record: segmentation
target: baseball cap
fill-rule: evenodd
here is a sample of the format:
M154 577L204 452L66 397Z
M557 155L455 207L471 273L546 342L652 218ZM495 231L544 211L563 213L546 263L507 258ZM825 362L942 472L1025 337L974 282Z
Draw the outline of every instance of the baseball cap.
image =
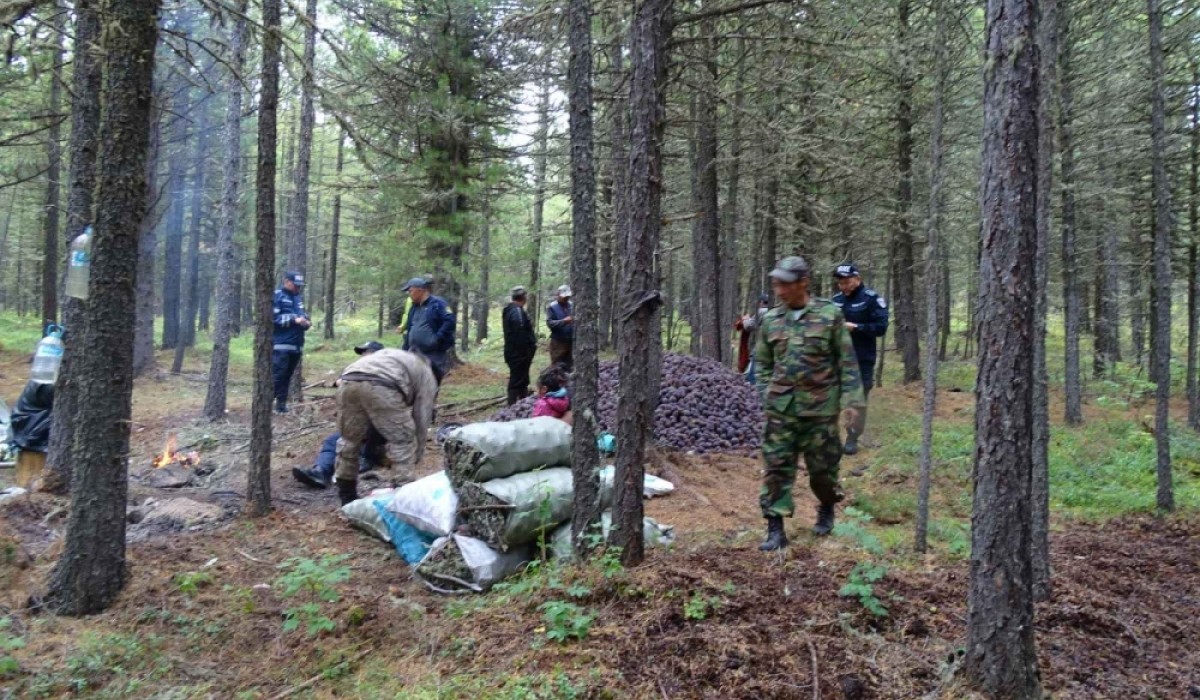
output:
M770 277L786 283L795 282L809 276L810 270L808 264L802 256L789 256L780 260L769 274Z
M427 288L429 285L428 281L422 277L414 277L407 281L400 291L408 292L413 287Z
M521 297L527 295L527 290L524 286L518 285L511 288L510 292L510 296L513 298Z
M572 297L572 291L569 285L564 284L557 288L557 296L568 297Z
M288 271L285 275L285 280L293 282L296 286L300 287L304 286L305 282L303 274L295 271Z
M861 276L857 267L852 263L845 263L837 266L833 272L833 276L840 279Z
M353 348L356 354L361 355L371 352L375 352L384 349L384 347L379 341L372 340L357 345Z

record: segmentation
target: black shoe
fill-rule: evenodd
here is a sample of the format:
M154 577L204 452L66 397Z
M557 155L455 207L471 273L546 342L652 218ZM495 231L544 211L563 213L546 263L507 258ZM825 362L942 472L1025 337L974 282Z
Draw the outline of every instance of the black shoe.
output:
M276 401L275 412L278 414L285 414L289 412L289 409L285 401Z
M292 469L292 473L296 480L305 485L313 488L324 489L328 488L331 482L324 474L314 469L304 469L297 467Z
M339 497L342 507L354 501L358 500L357 485L357 480L339 479L337 481Z
M767 521L768 529L766 538L760 546L760 551L775 551L784 548L788 546L788 542L784 528L782 516L768 516Z
M845 455L855 455L858 451L858 435L852 432L848 432L843 451Z
M833 531L835 523L835 508L833 504L828 505L820 505L818 508L818 518L813 530L813 534L817 536L824 536L828 535Z

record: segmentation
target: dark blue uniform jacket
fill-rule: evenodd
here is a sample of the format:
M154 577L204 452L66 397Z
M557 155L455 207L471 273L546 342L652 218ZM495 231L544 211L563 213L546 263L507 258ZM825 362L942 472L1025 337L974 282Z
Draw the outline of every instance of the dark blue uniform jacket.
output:
M447 353L455 346L455 317L450 311L446 301L440 297L430 295L422 305L412 305L406 323L405 341L402 349L426 356L435 367L444 368Z
M306 329L296 324L296 320L302 317L309 318L302 301L301 295L291 293L281 287L275 292L273 300L273 342L275 349L300 351L303 347Z
M877 338L885 335L888 325L888 312L885 300L871 289L862 284L848 296L838 292L833 298L833 302L838 305L847 321L857 324L857 328L851 331L851 337L856 356L861 365L874 364L877 356Z

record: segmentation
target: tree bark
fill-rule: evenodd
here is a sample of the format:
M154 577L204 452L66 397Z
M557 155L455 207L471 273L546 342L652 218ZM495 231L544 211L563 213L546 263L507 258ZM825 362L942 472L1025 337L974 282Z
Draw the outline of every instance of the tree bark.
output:
M1019 700L1041 698L1033 622L1032 570L1030 558L1030 482L1032 470L1032 403L1035 288L1034 277L1037 237L1038 87L1036 4L1033 0L989 0L987 5L981 205L982 229L978 306L979 338L972 534L966 668L969 679L980 689L993 697Z
M939 357L937 338L939 329L941 276L938 269L941 260L939 240L944 202L942 191L944 177L943 152L944 103L948 77L946 11L944 0L935 0L935 81L930 139L930 195L926 234L925 277L929 286L926 291L927 315L926 321L925 368L921 447L919 461L919 479L914 548L919 553L926 552L932 464L933 423L936 409L937 377Z
M81 346L89 350L76 358L79 380L78 411L75 416L74 483L63 552L52 573L46 600L50 608L61 614L83 615L102 611L115 600L125 581L125 527L129 441L132 401L132 339L136 282L137 238L145 211L145 169L151 114L151 94L158 15L157 0L109 0L104 7L106 21L121 30L104 33L104 81L95 234L89 296L85 304Z
M182 242L185 204L184 200L187 165L187 158L178 157L178 151L185 150L188 139L186 114L190 111L190 88L184 87L179 90L177 102L173 105L174 121L169 141L177 152L176 157L170 160L171 165L167 183L171 194L169 217L165 228L166 234L164 253L162 303L163 326L161 349L174 349L180 340L180 311Z
M740 220L739 198L742 150L741 130L747 60L744 38L738 38L735 53L738 66L735 75L732 103L728 111L730 124L729 157L729 166L725 207L722 211L722 261L722 325L726 340L722 346L728 350L730 365L735 365L737 358L729 340L733 321L741 315L738 289L740 274L738 262L738 251L740 240L738 229Z
M593 126L591 0L570 0L568 7L569 54L568 67L569 115L572 215L572 248L571 271L576 318L573 356L572 407L574 417L572 453L574 500L572 535L575 551L586 557L592 545L593 526L599 521L601 512L599 477L593 465L599 464L596 440L599 433L597 384L598 378L599 305L596 265L595 179Z
M61 123L60 119L64 56L64 41L67 11L55 0L50 24L53 37L52 67L48 109L50 124L47 130L47 182L44 209L42 291L42 328L58 321L58 278L59 260L58 243L60 214L61 154Z
M336 163L336 177L338 181L338 188L334 197L330 245L329 250L329 270L325 293L324 337L332 340L335 336L335 326L334 321L335 315L336 287L338 267L338 253L340 230L342 192L340 179L343 171L345 135L339 130Z
M1189 298L1188 365L1188 423L1193 430L1200 430L1200 392L1197 388L1197 348L1200 332L1200 281L1197 266L1197 247L1200 242L1200 100L1192 99L1192 125L1190 143L1189 214L1190 229L1189 244ZM1193 56L1192 63L1192 85L1200 85L1200 60Z
M1157 492L1156 503L1160 512L1171 512L1174 508L1169 419L1171 336L1171 240L1174 221L1166 160L1167 155L1162 36L1162 9L1159 0L1147 0L1151 78L1152 171L1155 203L1153 259L1154 310L1153 376L1156 386L1155 436L1157 459Z
M651 396L662 370L652 364L661 358L661 332L657 310L661 302L654 265L661 229L662 169L662 140L665 117L665 83L672 0L644 0L636 7L630 34L630 125L626 208L628 243L622 277L624 288L619 309L621 336L619 347L621 380L618 391L617 435L622 436L618 444L612 529L609 542L621 548L621 562L627 566L635 566L644 559L642 489L646 445L653 420L652 410L658 396Z
M691 313L693 336L698 338L698 356L722 362L724 349L721 298L720 222L718 208L717 154L717 120L718 84L715 29L713 20L705 20L700 26L704 55L699 71L697 103L696 150L695 168L698 199L693 205L699 216L694 229L693 252L694 296L696 303Z
M910 0L899 0L897 42L899 51L898 98L896 117L897 135L897 159L898 175L896 229L894 239L894 305L896 321L895 337L904 367L903 382L909 383L920 379L920 354L917 325L914 244L911 231L912 199L913 122L912 109L914 85L910 63Z
M204 217L207 206L205 201L206 171L209 126L208 121L209 100L202 98L199 102L196 118L195 152L193 156L195 170L191 185L191 203L190 208L191 220L187 243L188 247L182 294L179 343L175 347L171 373L181 373L186 348L195 346L196 324L199 302L200 243Z
M487 339L490 304L491 233L492 216L491 195L486 189L486 182L481 193L482 223L480 235L480 249L478 258L480 263L478 295L475 312L476 316L476 342L480 343Z
M258 160L256 175L256 248L254 303L255 314L254 365L254 385L247 495L249 514L253 517L265 516L271 510L271 493L270 474L272 435L271 417L273 393L270 365L272 348L272 305L275 280L275 198L277 115L281 37L280 0L263 0L262 68L259 107Z
M1070 32L1070 5L1068 0L1063 0L1058 19L1057 62L1062 74L1059 90L1059 149L1061 156L1062 252L1062 274L1064 305L1065 359L1064 366L1065 420L1068 425L1082 424L1082 392L1080 372L1080 334L1081 297L1077 272L1075 191L1077 186L1075 172L1073 65L1073 37ZM1054 64L1048 57L1043 62L1045 68L1053 70ZM1049 200L1044 205L1047 209L1045 216L1049 225ZM1047 22L1051 21L1051 11L1044 11ZM1050 197L1050 190L1044 188L1041 194ZM1053 51L1055 47L1047 45L1045 51ZM1035 548L1038 541L1035 531ZM1040 577L1035 567L1035 577Z
M1050 429L1046 347L1050 244L1052 227L1053 175L1055 140L1055 66L1059 42L1056 0L1042 0L1038 20L1038 46L1039 68L1037 182L1036 207L1037 231L1034 287L1035 303L1033 355L1033 412L1031 502L1031 559L1035 600L1044 601L1050 598L1049 505L1049 451ZM1075 388L1078 392L1078 299L1074 285L1074 231L1068 234L1064 207L1063 239L1064 293L1066 298L1067 349L1066 353L1067 393L1070 394L1072 351L1074 359ZM1068 158L1064 151L1064 173Z
M158 218L155 206L159 197L158 165L164 150L161 141L161 93L156 91L152 101L152 119L150 141L150 153L147 166L147 202L138 244L138 277L133 359L134 375L138 377L154 369L156 363L154 329L156 311L155 270L158 237L156 223Z
M235 19L230 31L228 60L229 74L224 131L225 142L220 226L216 248L218 260L217 288L223 292L218 295L215 328L204 414L210 422L225 418L227 403L227 384L229 360L229 345L232 332L232 317L236 313L237 297L223 291L232 289L238 272L234 238L238 227L240 205L239 192L241 177L241 124L242 98L241 75L245 61L247 0L238 0Z
M535 137L536 149L534 156L534 184L532 221L533 253L531 258L529 292L530 299L526 309L536 330L543 298L540 288L541 282L540 277L543 242L544 214L548 160L550 117L549 111L550 99L551 77L544 76L538 104L538 130ZM549 70L549 60L546 68Z
M93 221L93 200L100 117L101 67L96 44L101 36L97 0L75 0L76 17L73 63L67 206L66 246ZM75 358L81 348L74 330L82 320L82 301L66 296L62 305L65 351L55 389L55 409L52 413L52 419L43 489L55 493L65 493L70 487L74 461L70 457L75 427L73 417L76 413L78 385Z

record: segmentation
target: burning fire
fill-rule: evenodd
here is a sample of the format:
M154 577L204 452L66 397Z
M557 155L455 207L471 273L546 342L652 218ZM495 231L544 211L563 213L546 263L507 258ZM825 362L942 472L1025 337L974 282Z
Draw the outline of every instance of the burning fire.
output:
M171 464L175 464L193 467L199 464L200 460L199 452L193 451L185 453L176 450L176 439L174 435L170 435L167 439L162 453L154 457L151 464L155 468L162 468Z

